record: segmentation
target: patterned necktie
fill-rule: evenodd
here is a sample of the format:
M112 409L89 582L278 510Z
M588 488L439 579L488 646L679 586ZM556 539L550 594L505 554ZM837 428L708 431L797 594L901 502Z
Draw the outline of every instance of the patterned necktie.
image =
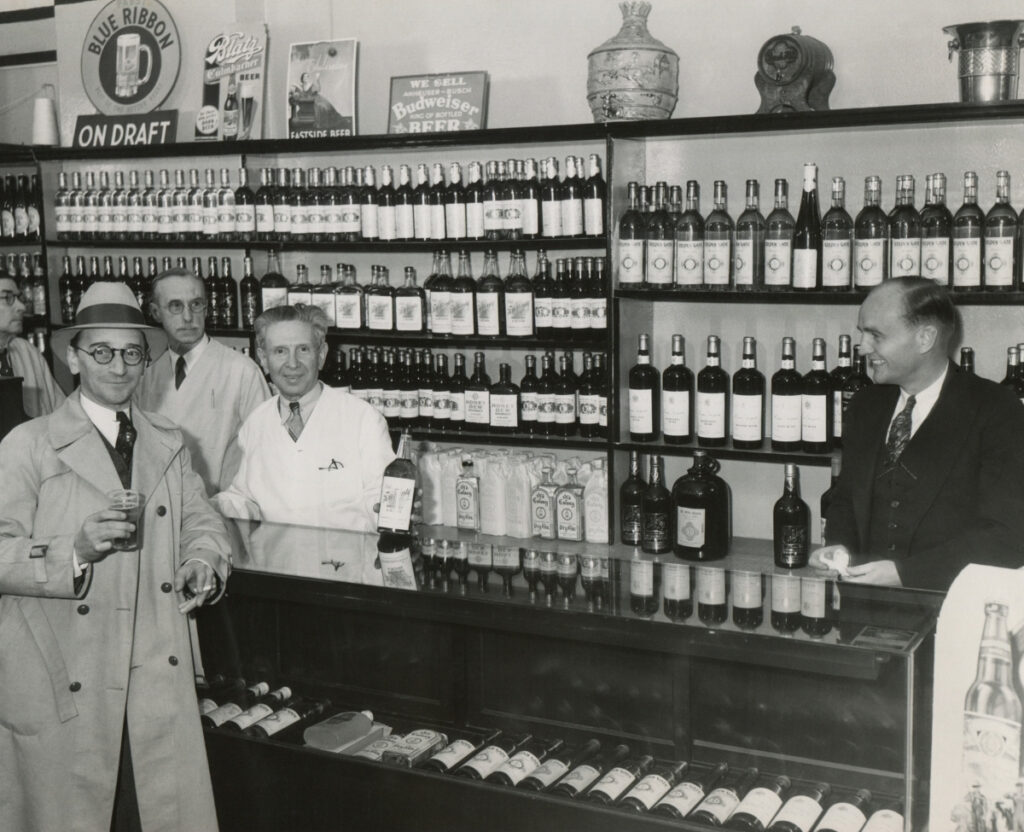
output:
M137 437L137 433L132 424L127 414L123 411L117 412L117 420L119 424L118 432L115 444L115 449L122 458L130 470L132 462L133 448Z
M911 437L912 414L916 401L915 396L911 395L907 400L904 409L897 414L890 427L886 443L886 449L887 465L893 465L899 459Z
M175 385L176 389L179 389L184 381L186 376L186 362L184 356L182 355L177 358L175 366Z
M0 350L0 377L13 377L14 373L7 349Z
M300 406L299 402L289 402L290 413L285 423L287 429L293 441L297 441L301 435L304 425L300 410Z

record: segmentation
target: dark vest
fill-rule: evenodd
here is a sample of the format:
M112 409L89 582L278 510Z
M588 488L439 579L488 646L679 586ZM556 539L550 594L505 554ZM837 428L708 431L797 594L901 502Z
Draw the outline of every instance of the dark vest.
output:
M131 463L125 461L121 455L107 440L101 433L97 430L116 470L123 489L131 489Z
M904 519L911 502L915 498L916 478L899 462L888 468L885 463L886 448L883 442L879 447L875 468L875 479L873 485L869 528L866 552L875 557L889 559L905 558L909 555L911 532Z

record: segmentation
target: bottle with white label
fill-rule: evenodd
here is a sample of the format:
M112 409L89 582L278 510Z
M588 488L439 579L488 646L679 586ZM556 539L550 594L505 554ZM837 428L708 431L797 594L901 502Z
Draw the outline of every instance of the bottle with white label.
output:
M795 369L795 340L789 336L782 338L782 355L780 368L772 377L771 388L772 404L771 427L771 448L777 451L794 451L800 449L801 437L801 417L803 382L802 377Z
M645 284L655 288L671 287L673 279L674 223L666 209L667 183L659 180L654 187L653 205L649 206L649 212L646 216Z
M555 496L558 486L552 479L552 468L546 465L542 471L542 481L532 490L531 501L532 533L534 537L539 537L552 540L556 538Z
M834 432L833 421L834 415L830 379L826 370L825 355L825 340L821 338L814 338L812 348L812 368L803 378L801 405L801 449L807 453L826 453L831 452Z
M953 225L953 261L954 265L953 286L954 291L974 292L982 289L982 270L984 261L983 248L983 239L985 216L977 204L978 176L973 170L964 173L963 203L954 216Z
M291 688L285 686L269 692L248 708L225 722L220 727L224 730L230 732L240 732L284 706L292 697Z
M692 371L686 367L683 336L675 333L672 337L672 353L669 366L663 370L661 402L662 425L665 442L669 444L683 444L692 441L693 431L693 412L694 378Z
M402 332L424 332L425 291L418 287L416 281L416 271L414 267L408 265L404 270L404 285L395 289L394 295L395 311L395 330Z
M443 251L438 253L433 271L424 283L428 308L428 326L434 335L452 335L451 292L454 281L451 275L450 255Z
M734 447L744 449L757 449L763 446L764 433L763 428L765 392L765 377L756 369L756 339L748 336L743 339L742 367L732 377L732 435Z
M759 209L759 182L753 178L746 181L746 207L736 221L733 270L735 285L738 290L751 290L764 287L764 243L766 231L766 222Z
M704 281L704 220L700 212L700 186L696 180L688 180L686 188L686 200L685 209L675 221L674 284L678 287L686 289L702 288Z
M688 771L651 810L651 815L680 819L685 818L705 797L710 789L718 783L729 769L727 763L720 763L712 769L702 772Z
M568 237L582 236L584 232L584 215L582 171L578 171L576 157L570 155L566 157L565 168L565 176L561 186L559 197L561 208L561 235Z
M926 203L921 215L922 238L921 243L921 276L929 278L941 285L948 288L952 286L953 267L951 239L953 216L946 205L946 176L942 173L934 173L927 178Z
M721 179L714 182L714 208L705 220L704 229L704 285L714 290L728 289L732 284L732 278L734 223L727 210L727 183Z
M568 482L557 489L555 494L556 532L557 538L563 540L582 541L584 536L584 520L585 516L584 501L584 487L578 483L576 478L577 468L571 467L567 469ZM575 556L573 556L573 579L576 573Z
M800 624L802 631L813 638L822 638L832 630L837 617L840 595L833 581L812 577L801 577L801 613Z
M380 495L377 523L378 532L399 535L409 535L412 530L411 520L417 484L417 469L411 458L412 450L412 437L407 431L403 431L400 439L396 458L390 462L384 470Z
M852 797L837 799L827 810L816 828L816 832L860 832L865 825L870 807L872 795L868 789L860 789Z
M480 527L480 510L479 479L474 469L473 459L465 459L462 463L462 472L456 481L455 488L455 497L457 513L457 528L478 531Z
M485 253L483 267L481 276L477 282L476 294L476 319L477 331L480 335L495 336L505 333L505 286L500 277L496 251L489 250Z
M735 570L731 573L732 587L732 618L737 627L748 630L754 630L761 626L764 618L763 609L764 586L762 574L758 571Z
M629 399L628 412L630 440L636 442L655 442L659 435L661 417L660 412L660 380L658 372L651 364L648 333L639 334L639 345L636 364L629 370Z
M691 585L691 567L687 564L670 562L662 565L663 582L663 600L662 611L670 621L682 622L689 618L693 611L693 603Z
M465 192L462 183L462 172L460 163L454 162L449 165L449 183L443 196L444 208L444 221L441 225L448 239L457 240L465 239L467 235L467 222ZM380 239L385 239L382 234Z
M473 754L494 741L500 735L501 731L495 730L481 738L458 738L440 750L419 766L420 769L445 773L452 771Z
M253 725L245 729L244 733L249 736L262 738L272 736L288 728L308 725L321 716L330 703L326 701L296 698L282 708L265 717Z
M662 564L649 560L634 557L629 563L630 589L630 609L636 615L646 617L654 615L658 609L658 596Z
M503 363L499 365L499 380L489 389L489 424L491 432L504 433L513 433L518 429L520 412L519 389L511 380L511 365ZM471 390L467 387L467 396ZM470 379L471 386L474 381Z
M914 204L915 181L912 175L897 176L896 203L889 216L890 234L890 277L915 276L920 275L920 258L921 224L920 216Z
M1017 271L1014 261L1014 252L1017 233L1017 213L1010 205L1010 175L1008 171L1002 170L997 172L996 185L996 201L986 216L984 224L984 254L983 285L987 291L1012 291L1017 288L1015 278Z
M515 160L516 193L519 215L521 219L521 236L526 239L536 239L540 234L540 185L537 178L537 164L535 159L529 158L525 160Z
M550 789L550 793L574 798L585 792L601 777L602 773L613 768L626 758L630 750L628 745L620 744L608 752L596 758L592 758L571 767L568 773Z
M723 446L727 441L727 427L730 422L729 417L728 396L730 380L728 374L720 365L720 338L710 334L707 339L707 350L706 365L697 375L696 416L695 420L698 444L705 447Z
M768 832L810 832L823 811L823 803L831 793L831 785L823 782L796 789L781 807L768 828Z
M840 335L837 359L837 364L829 374L833 415L833 425L834 447L842 447L842 390L847 380L853 373L851 351L851 339L849 335Z
M564 741L560 739L552 740L544 740L535 737L524 745L490 774L485 778L490 782L508 786L517 786L527 777L540 767L545 760L564 746Z
M845 291L851 289L852 281L853 221L845 207L845 180L841 177L834 177L832 181L831 208L822 219L821 227L822 243L821 261L822 269L822 290L827 291Z
M880 809L872 813L861 832L902 832L905 827L905 820L901 811L902 803L894 808Z
M817 166L813 163L804 163L804 170L801 202L794 231L792 257L792 287L797 290L814 290L822 288L822 232L817 187Z
M700 566L695 569L698 619L709 627L720 625L728 619L728 608L727 599L728 593L727 572L724 568L705 566Z
M532 739L532 735L501 734L489 744L482 748L471 758L456 769L454 774L476 780L484 780Z
M801 580L799 576L776 573L771 576L771 611L770 622L772 627L775 631L785 635L796 632L800 628L801 616Z
M720 469L719 463L707 455L707 451L695 450L693 457L693 465L686 474L678 478L673 486L672 497L675 507L675 536L672 547L674 553L680 558L699 561L716 560L724 557L728 553L730 515L728 486L717 474Z
M584 233L588 236L600 236L604 234L605 222L604 218L606 194L606 186L602 173L600 156L596 154L589 154L588 178L584 184L583 194L584 206Z
M518 250L511 253L509 270L504 283L504 328L507 335L517 337L531 337L534 333L535 316L533 302L533 288L526 272L525 254Z
M604 459L599 458L592 461L593 471L584 489L584 536L586 541L592 543L605 544L609 543L608 530L609 526L608 503L608 482Z
M457 275L451 285L449 296L449 304L451 324L451 334L456 335L470 336L476 333L476 312L475 302L476 290L476 283L472 276L472 272L469 252L461 250L458 254Z
M671 764L659 766L647 774L628 791L618 804L622 808L638 813L650 811L683 777L688 772L689 764L684 761Z
M616 802L620 796L647 772L653 762L653 757L649 755L643 755L634 759L625 761L607 770L603 776L590 790L586 796L588 800L599 803L608 804Z
M724 824L724 828L741 832L763 832L782 806L784 796L791 786L791 781L787 776L781 775L766 780L749 791Z
M486 371L484 352L474 352L474 370L465 387L465 422L467 429L486 430L490 423L491 410L490 401L491 378Z
M631 181L627 186L628 210L624 212L619 221L618 260L618 282L620 286L628 288L640 286L644 279L646 224L645 219L639 208L639 184Z
M519 788L535 791L545 790L572 770L588 761L599 751L601 746L599 740L591 739L581 746L570 748L562 747L549 753L543 763L532 771L518 783Z
M765 262L765 289L774 291L787 290L792 286L792 269L793 239L795 228L795 222L788 208L788 183L786 179L775 179L775 198L774 209L767 217L767 223L764 258Z
M889 223L888 218L880 206L881 194L881 179L877 176L867 176L865 180L864 205L854 221L854 284L856 289L869 289L883 282L888 276L888 267Z
M555 238L563 236L562 195L562 185L559 180L558 173L558 160L552 156L541 161L541 169L540 196L541 220L541 236L547 238Z
M239 690L235 690L217 707L201 715L201 722L204 728L217 728L258 702L270 692L270 685L264 681Z
M709 793L687 819L696 823L701 823L712 826L722 826L757 780L760 771L756 768L730 770L723 778L715 789Z

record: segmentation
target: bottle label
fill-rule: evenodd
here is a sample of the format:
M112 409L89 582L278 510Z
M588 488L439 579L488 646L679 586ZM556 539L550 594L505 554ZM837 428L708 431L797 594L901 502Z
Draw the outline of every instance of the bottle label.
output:
M572 315L571 302L569 297L555 297L551 299L551 315L552 327L556 329L569 329L572 325Z
M464 396L460 393L447 393L443 391L434 391L434 411L433 418L437 420L451 420L456 421L460 419L464 422ZM461 415L457 419L455 415L455 410L457 406L461 406Z
M583 201L579 198L570 198L561 200L562 228L562 234L565 236L578 236L583 234L584 225L583 208Z
M686 781L678 784L672 788L658 804L670 806L677 810L680 817L685 817L704 798L704 791L702 787L694 783Z
M235 217L235 231L242 233L248 233L256 230L256 216L252 205L245 204L236 206Z
M379 761L383 758L384 753L395 749L402 742L402 737L394 734L386 738L374 742L359 751L352 756L364 759Z
M675 284L681 286L698 286L704 283L704 240L687 241L677 240L675 244Z
M437 240L441 240L445 239L446 233L446 213L445 206L441 205L431 205L430 210L430 233L431 239ZM364 219L364 229L363 233L364 237L368 236L366 232ZM363 214L365 219L366 212L364 210Z
M474 296L472 293L452 292L450 298L451 332L456 335L474 335L474 323L473 300Z
M808 578L801 578L801 615L806 618L817 619L823 619L826 615L826 581L822 579Z
M232 234L236 231L235 205L231 203L218 206L218 232L221 234ZM187 219L183 219L183 225L187 226Z
M778 811L782 804L782 800L778 793L766 787L755 787L748 792L735 810L736 814L744 813L750 815L760 822L762 828L766 828Z
M418 390L401 389L400 394L400 409L399 416L401 419L408 420L416 419L420 415L419 410L419 405Z
M399 296L395 296L395 328L399 331L423 331L423 305L421 299L417 296Z
M308 205L307 222L307 227L308 233L320 235L324 233L326 229L326 221L322 206L318 205Z
M817 286L818 251L814 249L795 248L793 252L792 266L793 270L793 287L799 289L813 289Z
M465 420L467 424L478 424L485 425L489 424L490 412L490 396L488 390L465 390Z
M481 292L476 295L476 311L478 331L480 335L498 335L500 331L499 308L499 293Z
M791 285L792 263L792 243L790 239L765 239L765 282L766 286L782 287Z
M412 239L415 235L415 222L413 206L407 203L396 206L396 234L399 239Z
M337 294L335 298L335 316L338 328L351 329L360 329L362 325L362 312L360 302L360 296L356 294Z
M599 425L602 427L608 427L607 410L607 395L602 393L599 397L600 404L599 411Z
M799 566L804 560L809 547L808 528L803 525L794 525L784 524L779 527L780 543L780 559L789 566Z
M514 394L490 394L490 426L494 427L513 428L518 428L518 396Z
M649 512L642 517L642 545L645 549L657 551L667 548L671 543L669 535L670 518L668 512Z
M592 236L602 235L604 232L604 203L602 199L598 198L589 198L584 200L584 229L586 234Z
M618 283L625 286L642 284L644 276L644 240L620 240L618 253L619 261L619 268Z
M593 297L589 299L590 311L590 328L603 330L607 328L607 298L603 297Z
M505 296L505 311L506 333L511 336L520 336L525 337L532 336L534 323L533 296L531 292L508 292Z
M749 441L760 441L763 437L763 424L762 420L763 408L763 395L734 395L733 399L732 422L733 420L732 435L734 440Z
M789 799L774 818L774 822L791 824L800 832L809 832L822 811L822 807L818 801L807 795L795 795ZM902 821L898 830L903 830Z
M857 832L862 829L866 821L864 813L858 808L847 802L840 802L832 805L818 824L818 828L832 830L832 832Z
M666 436L684 437L689 435L691 431L690 424L690 391L675 391L663 390L662 395L662 411L663 429Z
M587 329L591 328L590 315L590 299L583 297L571 297L570 302L571 326L574 329Z
M397 214L395 206L389 205L379 205L377 209L377 215L378 235L380 240L385 241L395 240L397 233ZM328 230L325 216L325 231Z
M531 496L531 511L533 535L546 539L555 539L554 499L552 493L542 487L536 487Z
M731 253L731 243L730 239L720 240L706 239L703 244L704 266L704 284L709 285L717 285L724 286L729 284Z
M555 420L555 397L553 393L538 394L538 422L543 423L549 423L553 424Z
M652 401L653 391L649 389L631 389L629 391L629 429L630 433L647 434L653 433L653 406Z
M459 739L454 741L433 755L430 759L442 765L446 771L450 770L463 759L472 752L475 747L473 743L463 739Z
M600 771L596 768L587 764L575 767L559 784L559 786L564 785L571 786L573 790L573 795L579 794L588 788L600 775Z
M668 600L689 600L691 596L690 567L685 564L673 563L664 563L662 569L664 598Z
M762 575L758 572L737 570L733 572L733 606L743 609L760 609L762 605Z
M534 297L534 310L535 326L538 331L542 329L548 329L553 326L552 315L552 299L549 297Z
M949 278L950 241L948 237L922 238L921 243L921 276L930 278L946 286Z
M985 238L985 284L990 287L1009 287L1013 285L1013 260L1014 240L1012 236L991 236Z
M921 249L919 236L912 238L893 238L890 243L891 258L890 277L913 276L918 276L920 272Z
M651 285L661 285L668 286L672 285L673 275L673 259L674 242L670 240L646 240L646 284Z
M772 439L778 442L799 442L801 438L801 418L802 396L795 396L772 395Z
M500 772L507 776L513 786L517 785L527 776L536 770L540 763L537 757L529 751L524 750L516 753L494 771Z
M539 783L542 789L545 789L564 775L568 771L568 767L561 759L549 759L544 764L533 770L530 774L531 778Z
M484 779L509 759L508 753L498 746L490 745L479 752L464 765L471 769Z
M698 436L707 439L724 438L726 434L725 422L726 398L725 393L715 393L697 392L697 416Z
M669 791L671 783L659 774L648 774L633 787L626 796L635 800L643 806L645 810L649 810Z
M283 287L261 287L261 304L264 311L271 308L288 305L288 297L287 288Z
M576 423L576 394L575 392L566 394L557 394L555 397L555 423L560 424L571 425Z
M879 810L872 814L862 832L903 832L905 824L904 817L898 812L888 809Z
M842 435L843 419L843 401L841 391L833 391L832 398L833 426L833 434L836 439L841 439Z
M801 435L802 441L819 443L827 441L827 413L829 405L828 395L805 395L801 396Z
M214 700L207 698L200 698L198 701L200 715L205 715L210 713L215 710L218 706Z
M537 393L520 393L520 421L525 422L536 422L538 417L538 398Z
M396 388L383 389L383 405L382 412L386 419L399 418L401 411L401 392Z
M849 288L851 284L851 270L852 242L849 238L839 240L822 240L822 280L824 288Z
M635 776L627 770L617 766L608 771L592 789L593 792L599 792L604 794L612 801L616 800L629 785L635 780Z
M270 233L274 231L274 215L273 206L268 204L258 204L255 209L256 229L258 233Z
M754 281L754 240L749 238L737 238L734 247L734 278L736 286L752 286Z
M1019 721L1000 718L996 716L965 710L964 717L963 758L963 769L966 776L978 779L992 787L992 791L1009 789L1019 777L1019 757L1021 737L1021 725Z
M433 334L451 334L452 330L451 313L451 294L446 291L433 290L430 294L430 320Z
M542 232L542 237L558 237L563 235L562 222L562 212L561 201L542 201L541 206Z
M393 313L393 300L390 296L370 295L367 299L367 310L368 328L372 330L384 330L389 331L394 328Z
M457 528L476 530L479 526L479 499L478 484L476 478L460 478L456 483L455 493L457 513Z
M630 574L630 590L631 594L641 596L652 596L654 593L654 565L651 561L641 560L636 560L631 563Z
M581 394L579 398L579 421L581 425L599 425L600 413L601 397L596 394Z
M528 197L519 200L519 209L522 219L522 231L524 235L536 236L540 232L539 215L539 208L537 199L533 197Z
M430 206L425 204L414 204L413 209L413 225L414 235L417 239L426 240L432 238L432 224ZM354 230L359 232L359 226Z
M472 239L479 239L485 236L485 212L483 203L468 203L466 206L466 235Z
M677 506L677 545L693 548L700 548L704 546L706 541L706 510L702 508L697 508L681 506Z
M630 541L640 542L641 537L642 519L642 514L640 506L634 505L629 505L622 508L621 524L623 537Z
M214 710L205 715L217 727L238 716L244 711L237 703L229 702L221 705Z
M698 566L696 571L697 587L697 602L704 605L721 605L726 603L726 577L725 570L720 568L704 566Z
M717 821L717 825L724 823L736 808L740 801L735 791L728 788L717 788L709 794L699 806L697 811L704 811L713 816Z
M417 404L418 416L424 417L429 419L433 417L434 401L434 392L430 389L419 389L417 392Z
M385 475L383 479L380 497L380 507L378 517L378 526L385 529L391 529L404 531L409 529L410 522L416 485L415 479Z
M881 283L885 273L886 239L856 239L854 242L855 284L857 288L865 288L872 287Z
M257 704L228 721L232 725L236 726L239 730L243 730L268 716L273 713L273 709L270 705L264 704Z

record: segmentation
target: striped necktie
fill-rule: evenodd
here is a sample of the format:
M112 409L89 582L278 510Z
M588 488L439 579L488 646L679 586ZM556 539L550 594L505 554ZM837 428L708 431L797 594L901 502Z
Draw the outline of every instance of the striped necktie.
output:
M300 406L299 402L289 402L290 412L288 417L284 423L293 441L297 441L301 435L304 425L300 410Z

